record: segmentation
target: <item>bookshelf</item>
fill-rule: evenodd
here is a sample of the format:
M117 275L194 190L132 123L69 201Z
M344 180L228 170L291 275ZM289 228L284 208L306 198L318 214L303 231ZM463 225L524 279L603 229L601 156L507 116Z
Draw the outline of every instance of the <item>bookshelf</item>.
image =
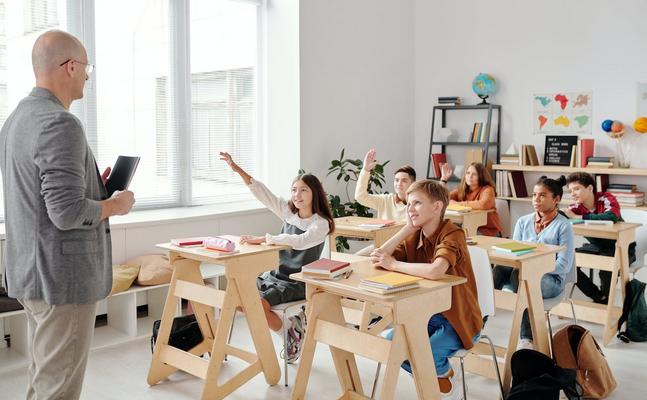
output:
M593 175L600 174L623 176L638 176L643 177L647 176L647 169L617 168L581 168L565 166L544 166L546 165L534 166L504 165L493 165L493 170L517 171L541 173L546 175L553 174L562 174L566 175L574 172L583 171ZM510 201L531 202L533 198L529 197L518 198L516 197L497 197L497 198ZM640 206L631 206L622 204L621 208L647 210L647 204ZM573 203L568 199L560 201L560 204L567 205Z
M437 106L433 107L432 120L430 138L429 155L427 160L428 164L426 178L436 180L440 179L431 176L432 168L434 168L434 164L430 156L433 152L433 146L441 146L441 153L446 154L446 147L453 146L465 147L467 150L474 149L483 149L483 157L482 164L487 165L490 148L494 146L496 150L496 156L493 161L495 164L499 162L500 148L501 120L501 105L487 104L484 105ZM440 112L440 127L443 128L447 127L447 112L461 111L466 112L472 110L480 110L487 111L487 130L485 142L480 143L476 143L469 141L453 141L449 142L443 141L434 141L434 132L437 113ZM491 133L493 111L497 111L497 129L495 141L490 141ZM457 183L460 179L453 177L449 180Z

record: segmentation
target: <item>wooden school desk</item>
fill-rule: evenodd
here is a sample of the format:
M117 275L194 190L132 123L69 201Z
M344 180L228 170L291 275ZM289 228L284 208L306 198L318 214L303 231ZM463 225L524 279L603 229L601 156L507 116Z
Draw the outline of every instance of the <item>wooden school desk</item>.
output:
M643 224L624 222L617 222L611 226L574 224L573 228L576 235L595 238L616 240L616 249L614 258L603 256L580 253L575 252L576 266L600 270L611 271L611 289L609 294L608 305L594 303L590 301L573 300L578 319L604 325L603 345L607 346L618 331L618 319L622 313L622 308L614 305L616 296L616 284L618 276L620 277L621 293L621 305L624 301L626 286L629 280L629 269L628 250L629 244L635 241L635 230ZM552 310L551 314L560 316L573 317L570 305L563 302Z
M391 226L378 228L366 227L362 227L359 225L377 221L373 218L361 217L348 217L335 218L335 230L329 236L331 251L336 251L335 239L339 236L343 236L363 238L373 239L375 247L379 247L387 241L399 231L406 223L397 221Z
M343 395L338 399L370 399L364 395L354 353L387 365L379 399L393 399L401 363L406 359L410 360L417 392L420 399L441 399L427 329L428 320L432 315L451 308L451 287L466 282L465 278L449 276L437 281L423 280L420 288L389 295L381 295L357 288L361 279L389 272L371 267L369 260L352 262L353 272L349 279L331 280L314 280L303 278L302 274L292 274L291 278L306 283L306 295L309 301L308 314L308 326L291 399L300 400L304 398L317 342L329 344ZM392 342L371 334L346 327L341 301L345 296L369 303L374 303L392 310L395 329Z
M238 237L224 236L235 242L239 253L231 255L215 256L198 253L194 248L182 248L167 244L161 244L156 247L169 251L169 260L174 269L147 380L153 386L179 369L206 380L201 399L222 399L261 372L269 385L276 385L282 376L256 284L256 278L262 273L279 267L279 251L290 247L267 245L240 245ZM193 309L204 338L203 342L187 352L168 346L168 340L178 301L181 297L192 302ZM235 309L240 306L244 310L257 354L236 348L226 343ZM225 266L228 283L225 291L204 286L199 267L202 261ZM218 379L224 356L229 355L245 360L250 365L228 381L219 386ZM221 309L220 320L216 323L212 306ZM210 352L210 361L199 357L206 352Z
M487 214L493 210L473 210L463 213L453 213L445 212L445 218L449 219L453 222L462 224L462 228L465 232L467 237L476 237L478 228L487 224Z
M519 268L519 286L518 293L505 292L500 290L495 290L495 303L497 308L509 310L514 312L512 324L507 350L497 351L498 356L505 352L503 385L506 396L510 389L511 381L510 358L516 350L524 309L528 309L535 350L550 356L549 337L544 314L543 301L540 284L543 275L554 270L556 254L567 247L537 243L530 243L537 247L533 252L518 256L508 255L492 251L492 245L515 242L515 240L485 236L474 237L477 246L485 249L489 252L490 263ZM466 368L470 371L489 377L494 377L490 360L486 364L478 363L474 356L466 357ZM477 344L477 354L490 354L489 347L481 352L482 346Z

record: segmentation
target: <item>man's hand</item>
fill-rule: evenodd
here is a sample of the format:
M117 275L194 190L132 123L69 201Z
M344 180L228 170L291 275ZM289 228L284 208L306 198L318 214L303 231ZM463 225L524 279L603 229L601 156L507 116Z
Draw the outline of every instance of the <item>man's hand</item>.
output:
M109 200L113 200L115 205L114 211L114 215L124 215L129 213L136 201L134 197L134 193L128 189L123 191L115 191Z
M369 172L377 165L377 160L375 159L376 155L376 151L372 148L366 155L364 160L363 169Z
M370 256L371 264L374 267L381 267L387 270L393 271L393 268L396 261L392 256L388 254L381 248L377 248L372 252Z
M107 167L101 176L104 185L104 187L106 183L109 176L111 172L111 167Z
M240 237L240 239L239 243L242 244L254 244L256 245L261 244L266 242L266 237L264 236L256 236L244 235Z

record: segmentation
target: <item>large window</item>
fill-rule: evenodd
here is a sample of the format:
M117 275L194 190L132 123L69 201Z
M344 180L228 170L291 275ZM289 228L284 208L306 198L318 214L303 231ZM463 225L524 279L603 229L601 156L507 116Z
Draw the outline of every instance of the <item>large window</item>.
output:
M87 135L101 171L114 163L118 155L139 155L141 160L131 187L137 198L137 208L225 203L251 197L249 191L219 158L219 151L229 151L249 173L262 179L264 157L259 97L259 38L261 15L260 0L112 0L108 1L76 0L0 0L0 122L4 123L7 115L34 85L30 55L34 40L48 29L63 29L79 37L88 51L88 59L98 66L86 84L84 98L73 103L71 111L85 123Z

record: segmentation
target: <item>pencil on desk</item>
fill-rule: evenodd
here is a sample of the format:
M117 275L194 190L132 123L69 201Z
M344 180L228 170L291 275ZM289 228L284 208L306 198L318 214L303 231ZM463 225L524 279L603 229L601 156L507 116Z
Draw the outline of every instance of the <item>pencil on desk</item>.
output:
M352 273L353 271L351 268L346 274L345 279L348 279Z

